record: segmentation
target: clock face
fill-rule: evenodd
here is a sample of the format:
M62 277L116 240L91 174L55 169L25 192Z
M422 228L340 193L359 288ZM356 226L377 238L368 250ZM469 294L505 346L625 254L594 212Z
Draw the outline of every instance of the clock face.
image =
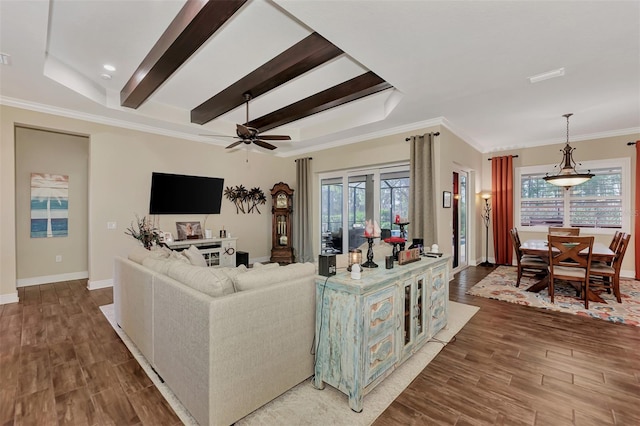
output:
M276 202L276 208L286 208L287 206L287 198L286 194L282 193L280 193L277 195Z

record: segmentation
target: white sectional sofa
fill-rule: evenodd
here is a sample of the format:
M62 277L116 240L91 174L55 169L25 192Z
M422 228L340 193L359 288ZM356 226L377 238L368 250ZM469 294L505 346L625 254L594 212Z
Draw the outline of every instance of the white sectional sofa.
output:
M311 353L314 336L315 312L315 266L311 263L284 266L264 265L259 268L207 268L190 264L174 252L167 259L155 252L115 258L114 297L116 321L136 345L152 366L185 407L201 425L227 425L233 423L313 375L313 357Z

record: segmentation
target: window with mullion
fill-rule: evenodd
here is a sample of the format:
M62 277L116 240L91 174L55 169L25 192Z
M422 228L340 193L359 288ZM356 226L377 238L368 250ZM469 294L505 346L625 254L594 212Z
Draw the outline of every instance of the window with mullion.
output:
M619 229L623 227L625 220L624 215L625 201L624 180L625 172L622 165L610 165L616 160L606 160L599 163L607 166L594 167L589 171L595 175L591 180L567 190L550 184L542 179L546 174L540 171L541 167L529 167L521 168L519 176L520 180L520 226L564 226L609 229L607 228ZM596 165L598 162L589 162ZM533 168L531 172L526 171Z

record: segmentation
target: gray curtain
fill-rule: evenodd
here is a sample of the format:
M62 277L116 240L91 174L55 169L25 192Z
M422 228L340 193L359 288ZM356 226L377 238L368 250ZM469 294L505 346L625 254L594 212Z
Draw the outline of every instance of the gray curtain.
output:
M297 262L313 262L312 233L311 196L312 192L311 171L311 158L302 158L296 160L296 189L294 193L294 197L293 246L295 251L294 255Z
M409 221L408 230L412 238L423 238L425 248L435 243L442 244L437 241L437 225L436 221L437 201L435 190L435 173L434 136L432 132L419 136L411 136L410 141L410 186L409 209Z

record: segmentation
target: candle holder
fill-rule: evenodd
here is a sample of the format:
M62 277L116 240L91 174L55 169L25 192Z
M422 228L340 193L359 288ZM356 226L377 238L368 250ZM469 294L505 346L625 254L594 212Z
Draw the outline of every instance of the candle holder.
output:
M367 268L377 268L378 266L377 264L373 262L373 256L374 258L373 249L373 244L374 238L372 237L366 237L368 241L367 262L364 263L360 266Z
M348 260L348 264L347 271L352 271L352 265L356 264L360 264L362 261L362 251L359 249L350 249L349 251Z

